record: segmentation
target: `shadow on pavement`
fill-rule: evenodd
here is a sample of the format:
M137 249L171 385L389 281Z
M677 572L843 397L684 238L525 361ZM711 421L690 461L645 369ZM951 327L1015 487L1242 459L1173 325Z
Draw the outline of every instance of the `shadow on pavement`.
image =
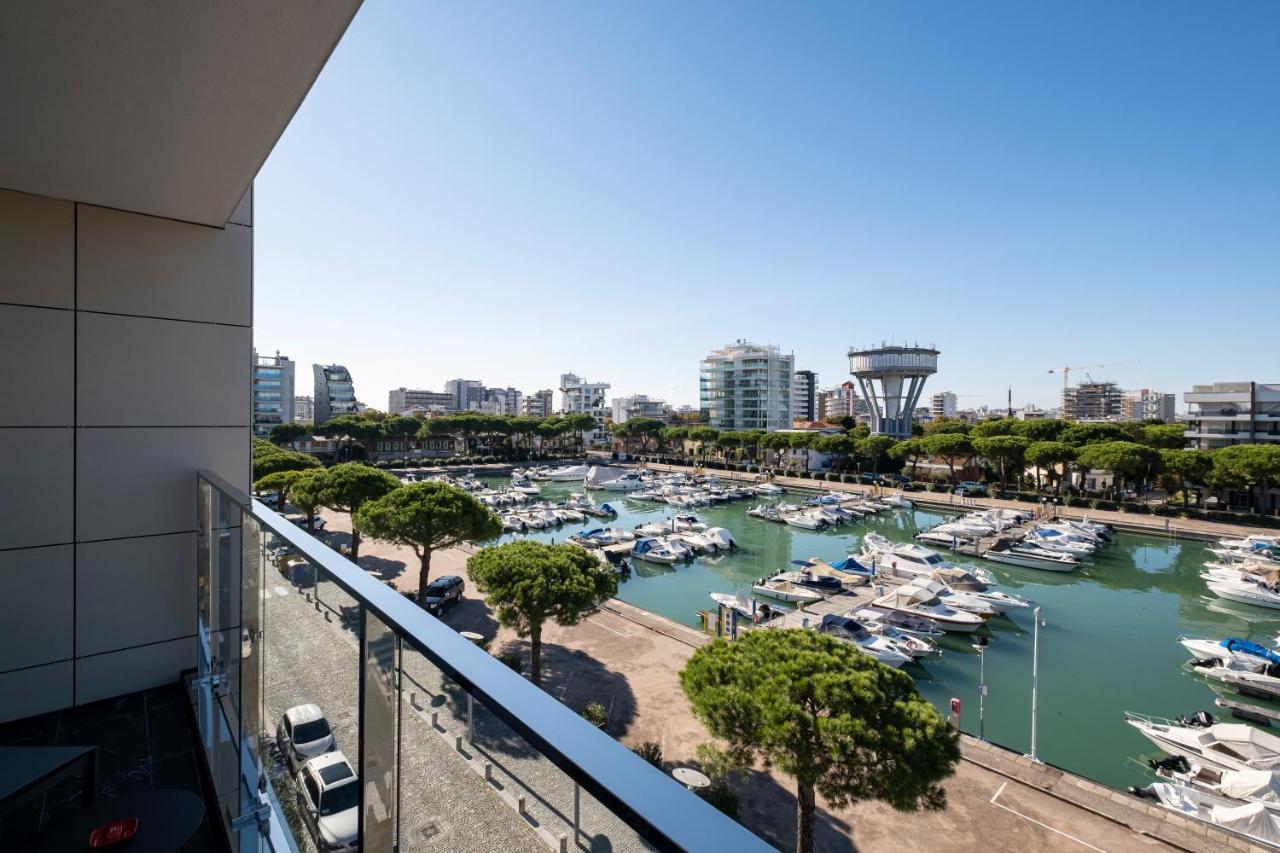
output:
M576 712L581 712L584 706L593 702L603 705L608 713L608 721L603 730L616 738L626 733L636 716L636 700L626 676L613 670L583 651L544 642L542 646L542 689ZM514 651L522 657L527 671L531 647L526 639L507 642L500 651Z
M795 848L796 797L794 793L783 787L770 775L758 770L750 770L734 787L740 798L740 822L751 831L778 849L786 850ZM849 823L818 805L815 817L814 837L815 849L830 853L856 853L857 848L852 839L852 828Z
M368 555L362 555L359 561L361 568L376 575L380 580L389 581L401 575L408 569L403 561Z

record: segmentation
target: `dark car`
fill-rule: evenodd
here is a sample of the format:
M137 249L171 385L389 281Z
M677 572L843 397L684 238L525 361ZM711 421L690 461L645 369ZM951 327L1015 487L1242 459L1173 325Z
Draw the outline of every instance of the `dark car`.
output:
M434 615L441 615L449 608L461 600L466 585L462 577L450 575L439 577L430 583L426 589L425 608Z
M972 481L963 481L954 489L954 494L965 496L985 496L989 493L987 487L983 484Z
M911 482L910 478L900 474L886 474L882 476L882 481L885 485L904 486Z

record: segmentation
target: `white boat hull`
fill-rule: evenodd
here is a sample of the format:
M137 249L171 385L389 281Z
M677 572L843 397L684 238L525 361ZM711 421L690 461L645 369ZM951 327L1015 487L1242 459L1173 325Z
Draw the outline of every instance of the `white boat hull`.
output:
M1068 573L1073 571L1079 566L1079 562L1061 562L1043 559L1028 555L1019 555L1007 552L993 553L989 552L982 558L995 562L1029 568L1055 572Z

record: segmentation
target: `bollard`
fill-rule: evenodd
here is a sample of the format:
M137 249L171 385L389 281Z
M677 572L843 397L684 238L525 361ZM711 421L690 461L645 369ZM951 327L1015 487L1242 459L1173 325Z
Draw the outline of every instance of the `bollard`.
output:
M568 835L561 833L558 837L559 853L568 853Z
M460 753L463 752L463 748L464 738L460 735L455 736L455 750Z
M415 709L419 708L416 697L416 691L410 691L409 697L411 706L415 708Z
M519 816L527 818L526 809L526 802L525 797L522 795L517 798L517 809Z
M326 622L332 622L331 616L331 612L326 609L324 612L324 617Z
M438 721L438 712L432 711L430 718L431 726L434 730L439 728Z
M485 762L484 767L484 778L486 782L492 785L493 784L492 769L492 764L489 762Z

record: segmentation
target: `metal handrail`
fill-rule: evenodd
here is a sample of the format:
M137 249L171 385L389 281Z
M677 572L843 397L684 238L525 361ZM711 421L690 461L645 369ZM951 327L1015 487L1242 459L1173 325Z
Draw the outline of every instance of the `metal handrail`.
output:
M291 546L421 654L475 697L562 771L655 847L668 850L770 850L763 841L655 768L457 632L266 506L212 472L200 471L199 476Z

